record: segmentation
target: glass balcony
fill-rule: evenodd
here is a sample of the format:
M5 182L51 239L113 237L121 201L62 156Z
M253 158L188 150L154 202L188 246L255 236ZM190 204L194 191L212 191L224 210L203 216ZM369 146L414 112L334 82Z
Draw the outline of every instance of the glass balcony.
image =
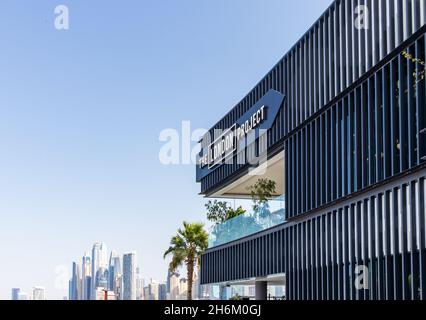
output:
M264 206L255 211L253 210L244 214L229 220L221 224L215 225L211 230L209 234L209 248L215 247L250 235L270 228L285 222L285 209L284 196L268 201L268 206Z

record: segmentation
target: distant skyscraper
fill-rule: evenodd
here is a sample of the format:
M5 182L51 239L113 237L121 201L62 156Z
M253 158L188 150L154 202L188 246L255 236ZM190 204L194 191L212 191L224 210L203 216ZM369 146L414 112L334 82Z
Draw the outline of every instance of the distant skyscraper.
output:
M167 285L166 283L162 283L158 285L160 286L159 287L158 300L167 300Z
M80 290L81 280L80 266L77 262L73 262L72 267L72 277L69 282L69 300L78 300L80 299L79 294Z
M45 294L45 288L43 287L35 286L37 287L33 287L33 291L32 298L34 300L44 300L46 299Z
M199 269L197 265L195 265L193 277L192 292L192 299L197 300L201 298L202 296L202 291L200 283L199 274Z
M187 298L187 283L188 285L187 279L183 278L182 277L179 281L179 293L178 300L186 300Z
M123 255L123 300L136 300L136 252L130 252Z
M145 300L150 300L150 290L149 286L145 286L143 289L144 294L143 292L144 301Z
M113 250L110 255L109 263L108 276L108 289L112 291L115 291L115 287L116 279L117 276L122 274L121 267L121 263L120 258L117 252Z
M170 294L170 279L173 273L169 270L168 273L167 277L166 284L167 293Z
M97 270L95 278L95 290L98 290L96 289L101 288L105 290L108 290L108 271L106 268L102 267Z
M149 285L149 288L150 300L159 300L159 285L155 280L151 279L151 281Z
M82 294L82 300L89 300L91 299L92 287L92 277L90 276L86 276L84 280L82 279L82 283L84 281L84 290Z
M84 300L90 300L91 290L91 259L88 253L85 253L82 259L82 270L81 291L81 299Z
M92 267L91 273L92 279L92 286L91 290L92 292L91 299L94 300L96 299L96 283L98 270L101 268L108 268L107 255L107 248L105 244L103 243L96 243L93 245L92 252L92 258L91 263L92 263L91 267Z
M12 288L12 292L11 297L12 300L18 300L19 294L21 291L21 289L19 288Z
M138 267L136 269L136 300L143 300L144 298L144 281L140 273L140 271Z
M169 278L170 284L170 300L177 300L180 293L180 289L179 276L177 273L172 273Z
M122 274L117 274L114 279L114 293L116 297L117 300L122 300L123 298L123 283L122 278L123 280Z
M28 294L24 292L21 291L18 293L17 300L29 300L28 298Z

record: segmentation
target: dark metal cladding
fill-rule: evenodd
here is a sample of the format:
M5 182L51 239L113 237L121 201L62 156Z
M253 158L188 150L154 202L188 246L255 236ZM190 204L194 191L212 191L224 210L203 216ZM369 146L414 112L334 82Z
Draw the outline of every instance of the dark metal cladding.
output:
M226 282L284 273L286 277L286 299L426 299L426 209L425 205L426 185L426 65L425 61L426 31L426 0L336 0L304 36L245 98L212 129L226 128L253 106L271 88L286 96L283 106L268 134L268 150L284 150L286 223L262 232L207 251L202 258L201 280L203 284ZM201 179L201 192L208 195L244 172L242 167L223 167ZM355 268L359 265L368 266L370 273L370 290L356 290L354 286ZM360 5L368 7L368 29L354 27Z
M288 223L222 246L210 249L201 257L201 284L232 282L274 274L286 274L286 299L336 299L340 300L357 299L363 300L392 299L426 299L426 248L425 217L426 173L424 169L420 171L377 188L374 192L364 193L335 205L314 212L308 217ZM359 265L367 266L371 273L369 286L369 290L356 290L354 286L356 274L355 269Z
M271 89L278 91L287 96L285 103L268 135L268 148L277 147L282 149L282 142L301 124L326 108L356 81L362 77L414 34L426 23L426 6L424 0L347 0L334 2L321 17L299 41L247 95L225 116L211 129L211 134L216 129L224 130L232 125ZM244 166L236 164L232 166L223 166L201 180L201 194L210 194L226 181L242 170ZM355 22L357 17L356 8L360 5L368 5L369 29L355 29Z

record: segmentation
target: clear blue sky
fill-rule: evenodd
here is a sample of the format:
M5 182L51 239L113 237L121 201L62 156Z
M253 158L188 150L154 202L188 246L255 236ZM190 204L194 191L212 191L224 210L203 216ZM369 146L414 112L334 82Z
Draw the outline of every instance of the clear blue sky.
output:
M189 0L80 1L62 0L1 0L0 5L0 192L0 236L1 252L0 275L0 299L10 299L10 288L18 286L29 292L33 285L46 286L48 298L60 298L68 292L55 289L55 267L63 265L69 266L97 241L105 241L109 249L120 251L136 250L143 278L164 280L168 263L161 258L171 236L183 220L204 221L204 199L198 196L199 186L195 182L195 167L190 165L165 166L160 163L158 154L162 144L157 137L164 128L180 128L181 120L190 120L193 128L207 128L221 117L259 81L312 24L327 7L332 0L213 0L209 1ZM60 32L54 28L54 8L60 4L66 4L70 11L70 30Z

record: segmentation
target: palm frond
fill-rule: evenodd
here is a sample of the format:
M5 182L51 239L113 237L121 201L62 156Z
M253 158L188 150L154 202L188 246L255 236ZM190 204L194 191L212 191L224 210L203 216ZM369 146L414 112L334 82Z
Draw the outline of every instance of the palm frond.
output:
M169 271L174 272L178 268L184 264L189 265L195 262L199 263L201 255L208 247L208 235L202 223L189 223L185 221L183 224L183 228L179 228L176 235L171 238L169 247L164 254L164 258L170 255L172 256L169 266Z

